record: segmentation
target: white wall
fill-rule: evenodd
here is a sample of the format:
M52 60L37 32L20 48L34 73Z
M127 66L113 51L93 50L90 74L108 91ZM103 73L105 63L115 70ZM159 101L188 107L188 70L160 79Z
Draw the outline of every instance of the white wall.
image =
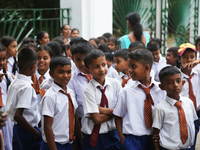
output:
M78 28L80 31L80 36L81 36L87 40L88 40L93 37L95 38L102 35L103 33L108 32L112 33L112 0L60 0L60 7L63 8L71 8L70 13L70 17L72 18L70 22L71 28Z

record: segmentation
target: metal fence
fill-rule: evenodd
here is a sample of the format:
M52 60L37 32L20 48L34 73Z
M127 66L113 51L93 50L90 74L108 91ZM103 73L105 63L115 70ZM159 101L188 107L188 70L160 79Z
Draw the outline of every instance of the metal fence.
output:
M19 44L18 47L20 47L22 39L26 37L31 37L35 38L38 32L42 31L46 31L49 33L50 39L60 35L60 26L61 26L65 23L70 24L70 8L51 8L47 9L0 9L0 37L7 35L11 36L15 38Z

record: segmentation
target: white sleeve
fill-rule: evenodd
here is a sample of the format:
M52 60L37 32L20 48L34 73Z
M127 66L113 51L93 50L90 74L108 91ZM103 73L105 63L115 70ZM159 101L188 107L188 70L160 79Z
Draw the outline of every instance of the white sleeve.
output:
M55 101L52 97L46 96L42 99L42 106L41 104L42 109L42 113L43 117L44 115L52 117L54 117L55 111L56 102Z
M154 111L153 109L153 117L152 115L153 119L153 123L152 127L159 129L161 129L161 128L163 124L163 120L164 114L162 110L161 111L158 107L155 107Z

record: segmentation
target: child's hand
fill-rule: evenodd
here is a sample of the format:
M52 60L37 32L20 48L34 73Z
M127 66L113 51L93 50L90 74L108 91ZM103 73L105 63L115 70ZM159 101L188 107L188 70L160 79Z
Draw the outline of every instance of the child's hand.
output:
M198 60L196 60L190 63L187 63L182 65L182 68L186 68L186 66L189 70L190 69L194 67L199 63L200 63L200 59Z
M36 141L39 140L40 136L40 132L36 129L35 128L36 131L34 135L34 138Z
M13 79L15 79L15 75L11 75Z
M159 143L159 134L155 134L154 136L153 134L153 138L154 142Z
M0 76L0 82L2 82L4 74L5 75L7 74L5 73L1 73Z
M0 129L7 124L5 122L7 119L7 113L4 112L0 118Z
M123 145L125 137L121 139L120 142L122 149L123 147Z

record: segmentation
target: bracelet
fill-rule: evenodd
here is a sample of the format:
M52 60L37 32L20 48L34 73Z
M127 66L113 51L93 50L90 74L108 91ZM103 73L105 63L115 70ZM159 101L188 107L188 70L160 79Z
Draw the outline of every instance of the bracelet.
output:
M122 138L120 141L120 142L125 139L126 138Z

